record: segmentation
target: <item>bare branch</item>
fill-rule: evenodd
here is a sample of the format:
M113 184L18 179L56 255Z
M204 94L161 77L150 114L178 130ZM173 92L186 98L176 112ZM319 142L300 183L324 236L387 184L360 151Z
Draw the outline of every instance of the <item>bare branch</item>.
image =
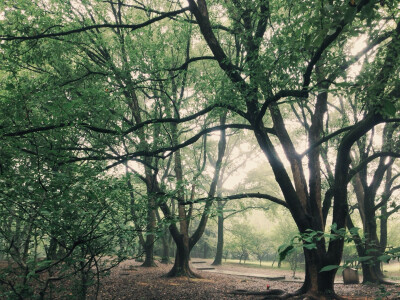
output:
M219 201L233 200L249 198L257 198L270 200L270 201L283 206L288 207L286 202L285 201L275 197L267 194L257 193L245 193L241 194L237 194L228 196L215 197L211 198L208 197L202 198L197 199L193 201L188 201L181 204L187 205L197 203L205 202L212 199L212 200Z

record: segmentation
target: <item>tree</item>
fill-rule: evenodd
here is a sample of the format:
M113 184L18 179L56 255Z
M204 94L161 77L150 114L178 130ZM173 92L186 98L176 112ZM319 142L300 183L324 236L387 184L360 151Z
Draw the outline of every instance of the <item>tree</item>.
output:
M216 202L217 208L217 225L218 229L217 236L217 241L216 254L212 265L221 265L222 261L224 242L224 224L225 220L239 213L252 209L261 208L258 206L249 205L248 201L246 201L247 204L236 203L233 205L227 205L233 203L222 198L223 193L229 194L229 191L224 190L224 184L237 172L246 165L247 161L252 157L252 153L254 153L254 148L252 148L248 151L241 151L237 154L234 154L234 150L237 150L240 140L245 137L242 133L233 138L231 136L228 140L225 161L222 166L221 173L217 186L217 194L220 199ZM212 164L215 164L215 159L209 157Z
M309 1L297 3L261 0L257 1L222 1L188 0L189 7L172 6L177 9L161 13L155 6L168 9L159 3L134 7L133 13L121 13L126 8L122 2L115 3L92 2L84 16L80 13L66 17L64 11L77 10L69 4L55 3L51 17L21 0L19 5L35 13L33 18L28 18L23 10L8 6L1 38L6 42L7 57L13 58L35 47L52 45L65 38L83 47L80 53L88 53L89 58L108 66L109 62L102 46L104 43L124 45L125 39L108 40L111 31L124 31L129 37L132 29L135 33L151 24L169 19L163 26L176 29L190 27L189 35L201 34L202 40L191 43L187 37L177 41L173 48L186 55L176 56L185 61L176 62L173 57L163 60L156 55L145 56L142 64L135 65L133 60L122 60L123 52L113 64L123 70L138 70L128 76L135 86L120 84L119 88L124 92L136 91L138 87L149 79L163 81L166 77L155 77L156 72L146 62L152 62L161 75L168 69L168 80L192 70L200 62L207 67L207 76L201 76L203 85L190 82L196 105L203 104L196 111L188 110L183 118L176 112L168 118L161 109L160 119L152 116L145 120L126 122L124 112L117 121L110 110L99 110L94 118L88 116L74 123L82 130L88 130L90 140L96 151L87 148L69 158L81 161L95 159L114 161L109 167L149 157L174 155L176 176L181 183L183 178L179 174L181 149L196 142L200 137L211 132L231 128L251 130L260 148L268 159L284 200L268 195L258 195L288 208L301 234L311 231L325 232L328 211L332 206L332 239L315 241L315 247L304 248L306 264L306 277L303 287L295 294L305 294L315 298L334 298L333 283L336 269L320 272L323 268L340 265L344 240L337 237L335 230L341 230L345 227L348 210L347 197L351 149L356 142L378 124L386 122L396 122L398 93L398 79L395 75L399 67L398 46L400 28L396 1L381 1L381 5L369 0L361 0L353 5L343 2L326 1L322 2ZM150 149L132 148L124 153L112 152L106 143L113 144L115 136L133 134L131 145L135 144L141 132L151 131L159 125L169 123L174 126L198 119L221 108L241 117L240 123L229 117L225 125L213 126L212 122L182 141L173 136L172 142L161 139L162 143ZM358 104L367 113L350 126L335 128L329 120L328 98L353 97L357 90ZM324 156L323 145L334 139L338 140L336 149L329 149L330 164L334 159L332 179L324 185L320 158ZM357 83L349 79L348 69L366 55L379 48L370 66L361 71ZM44 124L20 124L20 133L44 132L54 127L51 119L45 119ZM95 51L75 34L85 32L92 38L91 32L102 33L106 38L97 41ZM354 56L346 50L351 40L368 36L367 46ZM90 91L104 98L99 91L108 86L108 71L100 84L93 81ZM289 129L295 119L305 127L295 136ZM190 205L197 201L184 202L182 191L178 189L181 217L185 217L182 204ZM181 237L171 224L171 229L179 239L185 239L182 253L188 253L187 236ZM210 50L192 55L188 48L201 49L205 42ZM255 195L225 195L225 199L236 199ZM99 73L90 64L88 76ZM92 15L92 11L106 12L95 19ZM87 69L82 66L80 78L86 78ZM185 229L185 218L181 218L181 234ZM301 143L308 140L308 149L302 149ZM152 34L150 30L141 32L146 38ZM206 200L207 206L214 196L211 192ZM210 99L199 96L205 89ZM163 212L168 216L168 206L162 205ZM116 20L107 20L112 10ZM16 131L9 130L2 136L13 135ZM69 26L58 31L60 23ZM132 58L142 57L138 50ZM57 62L49 61L48 65L57 66ZM64 122L62 127L70 126L71 122ZM26 41L21 48L17 41ZM133 25L129 16L137 21ZM133 48L134 42L130 41L129 46Z
M383 215L380 207L386 207L391 195L395 190L391 186L391 172L392 166L395 161L394 158L381 157L373 173L366 167L360 172L355 175L352 181L357 200L357 206L360 213L363 229L363 239L356 230L350 215L347 220L349 229L354 229L352 231L359 257L362 259L361 263L363 272L363 282L372 282L385 283L384 276L380 267L382 260L378 259L383 257L387 245L385 241L387 232L387 223L385 226L385 220L389 214L383 208ZM383 137L383 144L381 150L377 152L392 151L394 127L390 124L385 126L382 133ZM371 147L366 147L365 139L358 142L358 146L360 150L360 156L359 160L362 162L373 157L369 152ZM385 178L384 191L379 202L377 202L378 198L378 190ZM381 228L380 239L378 236L377 216L381 219ZM381 216L377 215L381 210ZM372 145L372 134L370 145ZM372 259L363 260L368 257ZM387 142L391 140L391 145ZM370 179L372 174L372 180Z
M246 110L235 111L249 122L259 144L269 161L281 190L300 232L305 234L306 230L324 231L326 220L323 214L323 204L321 193L320 152L319 148L323 125L323 120L327 110L328 89L339 74L355 61L357 57L347 60L329 60L333 50L341 49L349 37L355 34L353 28L365 32L365 24L377 21L373 17L377 10L373 2L361 1L355 7L331 3L314 15L308 15L305 6L289 7L282 4L281 11L298 11L298 18L292 18L290 14L278 14L277 4L266 1L251 3L236 1L224 6L230 18L232 31L226 30L235 37L237 49L242 49L245 54L241 66L229 57L213 29L213 17L205 0L189 0L190 8L196 19L203 37L221 68L232 83L234 89L243 100ZM363 100L368 106L367 116L348 129L340 141L336 158L334 178L331 189L334 201L333 206L333 222L338 230L345 227L347 212L347 180L350 161L349 155L353 144L376 125L381 123L396 111L391 97L374 102L375 96L385 94L386 87L391 90L391 80L394 71L398 66L398 53L395 48L398 42L400 25L396 24L386 51L385 63L378 66L378 82L368 89ZM317 242L314 249L304 248L306 263L306 279L299 293L305 293L314 297L332 297L335 270L320 272L323 267L330 265L339 265L343 248L343 239L334 238L329 240L327 249L324 238ZM287 131L283 114L284 106L277 103L283 98L292 97L301 103L310 96L310 85L312 81L319 92L315 98L314 111L307 111L311 122L307 132L310 149L307 153L308 159L309 180L307 184L301 156L297 152L292 139ZM293 177L293 182L277 153L276 146L271 142L270 134L275 134L290 164ZM285 24L290 24L279 31L279 35L274 33L273 17ZM273 126L272 130L264 125L265 115L268 110ZM298 78L301 73L303 79L296 82L282 80L286 72L288 78ZM269 56L274 50L279 53L276 58ZM374 41L368 46L366 51L378 43ZM291 50L287 51L284 45L291 43ZM290 42L295 40L301 48ZM264 34L271 35L265 41ZM285 57L281 56L286 52L291 53ZM306 53L302 54L302 49L307 49ZM275 63L275 67L271 68L271 63ZM309 43L311 38L313 45Z
M170 276L184 276L195 277L199 276L190 270L189 263L190 251L199 240L203 234L209 217L211 207L216 190L222 162L224 156L226 145L226 141L225 130L221 130L220 139L218 145L218 152L212 181L209 188L205 205L202 212L200 222L191 237L189 234L189 226L191 211L193 203L189 204L189 211L185 211L185 192L183 188L183 172L180 151L175 152L175 173L177 181L178 219L179 217L179 231L175 223L171 223L169 228L172 236L176 244L177 248L174 265L170 272L167 274ZM168 221L174 219L174 217L165 203L161 203L160 207ZM173 143L177 145L176 126L173 126ZM220 118L220 122L222 126L225 124L226 114L223 114ZM196 187L192 186L192 196Z
M115 246L120 236L126 235L131 228L124 225L124 221L120 213L124 208L122 182L116 179L110 180L100 175L97 167L92 165L78 165L58 166L52 157L52 153L45 150L46 142L53 142L57 148L56 135L44 139L39 135L24 139L6 138L2 148L2 154L8 153L12 159L2 166L0 181L1 190L0 195L1 203L0 216L0 238L3 244L0 251L10 265L0 271L1 286L0 293L5 297L24 299L34 297L41 299L53 296L56 292L61 293L63 289L78 299L85 299L88 288L94 284L99 285L100 278L124 256ZM66 282L74 282L74 289L65 288ZM40 156L35 155L28 149L42 151ZM19 146L26 150L26 152L19 150ZM108 259L112 255L116 259Z
M254 236L251 240L251 252L256 256L259 261L261 267L262 260L264 260L266 256L272 252L272 246L266 234L263 232L256 231L255 233L254 231Z
M239 263L243 262L245 264L247 259L248 261L251 250L252 237L254 237L253 233L254 229L249 225L245 223L240 223L238 222L233 225L230 231L232 236L228 243L227 247L228 247L232 256L239 259Z

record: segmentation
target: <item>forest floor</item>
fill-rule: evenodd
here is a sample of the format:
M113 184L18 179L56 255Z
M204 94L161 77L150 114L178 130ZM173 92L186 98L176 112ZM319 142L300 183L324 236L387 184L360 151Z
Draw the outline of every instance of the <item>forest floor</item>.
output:
M177 278L168 278L164 276L173 266L159 263L157 267L148 268L140 267L140 263L130 260L124 262L112 271L111 275L104 279L97 299L105 300L112 299L117 300L126 299L161 300L189 299L193 300L200 299L263 299L259 296L241 295L231 294L235 290L243 289L251 291L265 291L268 284L271 289L283 289L287 291L296 291L301 285L301 278L299 282L291 280L292 272L287 270L252 268L228 264L220 266L210 272L205 270L196 270L196 268L208 267L210 262L195 265L195 261L205 261L200 259L192 259L192 268L203 278L199 279ZM400 285L383 286L358 284L347 285L338 282L335 286L335 292L347 299L400 299ZM254 277L252 275L258 276L263 275L271 277L285 276L286 280L276 280ZM235 275L225 274L233 271Z

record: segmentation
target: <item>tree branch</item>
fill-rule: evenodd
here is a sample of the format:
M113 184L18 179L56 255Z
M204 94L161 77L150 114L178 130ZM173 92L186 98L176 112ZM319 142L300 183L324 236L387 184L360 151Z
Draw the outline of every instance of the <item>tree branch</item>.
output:
M355 8L349 7L343 18L336 27L335 32L331 34L326 36L320 46L314 54L309 63L303 76L303 90L307 91L311 81L311 75L314 67L317 63L321 57L323 53L337 38L344 29L345 26L353 21L354 17L347 21L345 16L352 13L351 10L355 10L354 12L354 16L359 12L360 12L362 8L370 2L370 0L361 0Z
M197 203L205 202L212 199L212 200L219 201L233 200L249 198L257 198L270 200L270 201L283 206L287 208L288 207L286 202L285 201L275 197L267 194L255 193L245 193L241 194L237 194L228 196L216 197L208 198L210 197L200 198L193 201L187 201L181 204L186 205Z
M302 90L281 90L281 91L265 100L257 116L256 121L257 123L261 121L261 120L265 114L267 109L268 109L269 105L278 101L282 98L289 97L289 96L301 98L306 98L308 97L308 93L306 91Z
M394 157L399 158L400 156L400 152L388 151L384 151L382 152L378 152L368 157L364 160L358 165L356 167L349 171L349 180L356 174L366 167L368 164L369 163L375 159L381 157L386 157L384 156L390 157Z
M189 7L186 7L179 10L174 11L161 14L161 15L142 23L138 24L130 24L132 25L124 24L99 24L86 26L76 29L66 31L62 32L50 33L47 34L43 33L31 36L10 36L6 35L4 36L0 36L0 40L8 41L19 40L25 41L28 40L36 40L46 38L58 37L63 36L84 32L90 30L104 28L123 28L127 29L136 30L144 27L168 17L174 16L189 10Z
M118 157L113 158L118 161L106 167L105 170L107 170L133 158L141 156L156 156L162 153L169 152L169 153L162 155L161 158L166 158L171 155L178 150L194 143L204 135L212 132L230 128L239 129L247 129L251 130L253 128L249 125L243 124L227 124L227 125L211 127L212 128L206 128L184 142L175 146L163 147L153 151L138 151L133 153L129 153ZM84 156L79 158L75 158L69 162L80 160L79 161L85 160Z
M194 57L189 59L184 63L180 66L175 68L167 69L165 70L169 71L173 71L186 70L189 64L193 62L204 60L215 60L217 59L213 56L202 56L200 57Z

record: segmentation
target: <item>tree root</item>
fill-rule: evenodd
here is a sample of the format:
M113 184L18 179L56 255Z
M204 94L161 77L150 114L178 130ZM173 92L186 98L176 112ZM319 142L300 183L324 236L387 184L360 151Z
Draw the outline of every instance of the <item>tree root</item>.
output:
M152 262L146 262L146 261L140 265L140 267L149 268L153 267L157 267L157 265L154 261Z
M395 285L398 283L394 282L388 281L384 279L381 278L376 281L372 282L368 281L362 282L362 284L366 284L381 285Z
M200 275L196 273L191 270L187 271L188 270L184 271L180 270L181 271L174 270L172 269L171 271L164 275L163 276L163 277L172 278L176 278L181 277L192 278L201 279L204 278Z
M336 294L328 295L316 295L313 293L308 292L306 293L301 292L300 290L292 293L284 292L286 291L278 289L274 289L258 292L256 291L240 290L241 289L230 292L230 294L239 295L245 295L264 296L263 300L264 299L303 299L312 300L331 299L335 299L339 300L344 299Z
M265 296L264 300L265 299L289 299L294 294L291 294L279 289L272 289L264 291L259 291L261 292L242 290L239 289L234 291L230 292L230 294L239 295L250 295Z

